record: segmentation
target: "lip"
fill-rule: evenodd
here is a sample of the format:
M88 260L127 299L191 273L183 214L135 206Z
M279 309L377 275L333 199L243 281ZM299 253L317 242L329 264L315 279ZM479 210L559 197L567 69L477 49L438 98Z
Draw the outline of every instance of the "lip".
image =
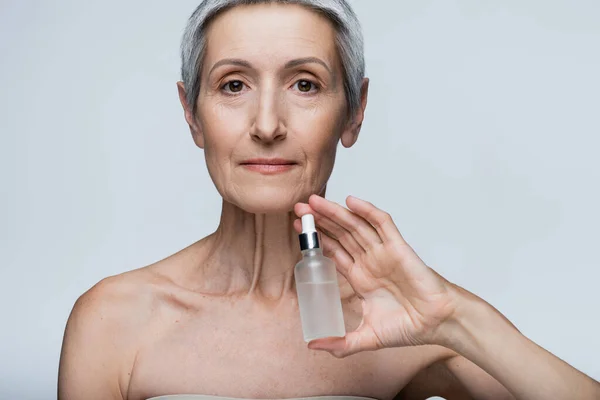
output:
M249 159L242 162L243 165L247 164L270 165L288 165L295 164L297 163L293 161L280 158L256 158L254 159Z
M266 175L269 175L281 173L291 170L297 163L293 161L279 158L263 159L265 158L260 158L256 159L251 159L243 161L241 165L248 170Z

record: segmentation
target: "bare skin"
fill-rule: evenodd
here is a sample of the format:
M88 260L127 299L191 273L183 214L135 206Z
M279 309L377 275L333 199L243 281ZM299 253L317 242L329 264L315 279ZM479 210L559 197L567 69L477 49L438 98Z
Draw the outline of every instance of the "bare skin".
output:
M475 301L458 301L452 305L458 312L448 319L461 329L435 329L454 341L422 343L417 329L405 330L411 335L401 338L402 326L393 325L407 318L376 319L384 314L377 304L397 306L403 301L412 307L410 294L431 292L429 285L443 294L454 293L454 298L469 299L441 277L434 277L414 255L409 265L396 264L388 250L398 253L398 248L377 243L378 257L362 257L370 271L397 270L407 276L424 275L422 290L398 290L403 282L391 282L384 302L362 303L369 287L377 287L382 282L339 275L347 334L346 340L320 341L311 349L303 342L292 266L300 260L296 215L310 211L329 231L344 231L342 217L355 218L310 195L324 196L339 143L350 148L358 138L367 103L369 79L363 79L360 108L347 116L342 68L335 44L335 27L323 16L297 5L265 4L235 7L217 16L209 25L197 107L193 110L186 100L185 88L178 82L179 97L195 144L203 150L210 176L223 199L220 222L215 232L163 261L101 281L77 300L66 327L59 369L58 399L146 399L156 395L192 393L248 398L283 398L324 395L355 395L382 399L423 399L436 395L451 399L513 399L509 391L470 358L518 391L538 399L516 367L522 349L531 352L530 364L560 367L571 385L594 384L542 353L535 354L530 344L519 339L509 323ZM243 166L246 159L255 158L285 158L293 166L283 174L263 175ZM410 308L430 326L439 313L428 296L422 296L420 307ZM510 359L493 352L505 337L514 341ZM331 255L342 270L353 250L350 246ZM488 331L476 332L482 347L470 345L479 320L489 320ZM363 327L362 336L354 332L364 316L363 304L371 305L371 318ZM538 383L548 376L547 368L529 369ZM330 251L341 246L332 236L322 241ZM365 233L375 238L375 231L356 218ZM380 343L375 340L384 330L388 337ZM392 344L374 351L370 345ZM365 261L379 259L380 266Z
M85 398L144 399L163 394L192 393L247 398L284 398L323 395L357 395L382 399L392 399L421 371L453 356L453 352L440 346L407 347L360 353L343 359L333 357L326 353L308 349L302 338L297 300L293 290L272 301L243 294L225 296L199 292L190 287L186 277L204 259L214 237L210 236L157 264L103 280L79 299L70 322L76 329L68 329L63 356L72 361L61 365L63 379L71 383L61 388L61 398L80 398L70 393L85 393ZM360 321L361 313L360 305L350 285L339 275L347 331L355 330ZM444 394L458 393L460 387L441 371L429 377L428 391L433 395L437 388Z

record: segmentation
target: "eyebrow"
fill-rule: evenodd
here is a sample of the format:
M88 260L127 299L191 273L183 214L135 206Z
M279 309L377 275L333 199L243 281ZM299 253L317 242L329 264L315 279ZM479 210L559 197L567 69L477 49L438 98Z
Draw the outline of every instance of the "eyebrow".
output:
M290 60L285 64L284 69L290 69L304 64L311 63L316 63L321 65L326 68L328 72L332 75L333 74L329 66L322 60L316 57L306 57ZM234 65L243 67L253 69L253 67L248 61L241 59L223 59L214 64L209 73L209 75L218 67L224 65Z

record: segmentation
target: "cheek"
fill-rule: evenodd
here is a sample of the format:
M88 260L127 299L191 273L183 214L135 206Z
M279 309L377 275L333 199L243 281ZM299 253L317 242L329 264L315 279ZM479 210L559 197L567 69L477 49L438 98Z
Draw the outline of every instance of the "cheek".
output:
M340 115L338 110L315 110L311 112L304 112L295 114L290 120L289 128L295 135L302 144L309 158L316 159L334 154L341 134L339 119Z
M200 117L206 132L210 135L230 136L235 133L246 131L250 120L250 102L235 104L225 104L221 102L213 102L211 98L205 100L205 105L200 108Z
M205 157L211 161L224 162L231 154L240 137L240 132L245 132L248 128L248 113L242 109L234 109L218 105L210 105L200 109L199 113L205 145Z

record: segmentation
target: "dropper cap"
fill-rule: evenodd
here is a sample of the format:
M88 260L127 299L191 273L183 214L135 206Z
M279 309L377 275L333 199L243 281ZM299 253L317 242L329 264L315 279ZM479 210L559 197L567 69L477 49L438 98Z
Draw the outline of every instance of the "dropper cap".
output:
M302 232L299 236L300 244L301 251L316 248L320 248L317 231L316 232L314 217L312 214L306 214L301 217L302 225Z

